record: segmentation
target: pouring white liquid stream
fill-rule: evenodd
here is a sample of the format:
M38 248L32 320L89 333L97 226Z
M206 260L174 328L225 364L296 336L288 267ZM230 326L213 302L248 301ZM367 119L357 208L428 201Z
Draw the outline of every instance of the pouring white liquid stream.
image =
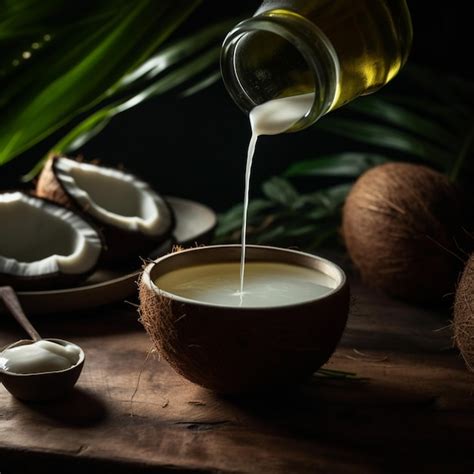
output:
M253 157L257 140L260 135L274 135L285 132L309 112L314 100L314 94L310 93L273 100L255 107L250 113L250 121L252 133L248 149L245 177L244 208L243 215L241 258L240 263L216 263L186 267L166 273L156 279L155 284L162 290L189 300L220 306L253 308L281 306L306 302L326 294L336 287L338 282L324 273L314 269L284 263L268 262L245 262L246 252L246 235L250 180ZM240 282L240 290L236 291Z
M249 115L252 133L248 149L245 177L244 204L241 242L242 246L240 269L240 303L243 304L244 295L245 261L246 251L246 238L250 180L253 157L257 140L260 135L274 135L282 133L286 131L307 114L311 108L314 101L314 92L272 100L262 104L254 108Z
M28 344L9 348L0 353L0 369L17 374L28 374L61 371L72 367L79 362L81 351L79 347L74 344L68 343L63 345L47 340L41 340Z

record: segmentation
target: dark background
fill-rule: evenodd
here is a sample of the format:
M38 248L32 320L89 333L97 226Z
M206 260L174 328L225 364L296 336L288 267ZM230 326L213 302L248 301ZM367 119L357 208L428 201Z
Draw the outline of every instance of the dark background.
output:
M242 200L245 157L249 136L248 119L234 104L226 92L222 83L218 82L206 90L187 98L178 98L173 94L151 100L115 118L101 134L86 145L81 151L87 159L99 159L106 164L123 164L130 170L148 179L160 192L200 200L221 211ZM454 73L472 80L472 24L474 9L471 2L460 1L440 2L421 2L413 0L408 2L412 16L414 31L414 41L410 61L429 67L443 73ZM258 194L258 184L264 179L283 170L292 161L315 157L322 152L354 148L352 144L318 131L316 126L302 132L260 139L254 164L252 194ZM205 1L176 34L185 35L202 26L220 18L231 17L255 10L260 1L239 1L223 7L224 2ZM59 138L59 134L34 148L0 169L0 187L7 188L22 186L19 179ZM396 87L396 80L386 87Z

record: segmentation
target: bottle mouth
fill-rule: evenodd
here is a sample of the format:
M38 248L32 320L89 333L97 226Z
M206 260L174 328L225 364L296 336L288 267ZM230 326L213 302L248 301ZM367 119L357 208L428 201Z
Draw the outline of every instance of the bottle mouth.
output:
M296 131L307 127L331 109L336 100L339 80L339 63L337 55L330 41L320 29L300 15L284 10L271 10L239 23L227 36L224 41L221 54L221 70L225 86L235 102L247 114L255 107L271 100L303 94L314 94L314 100L307 113L287 131Z

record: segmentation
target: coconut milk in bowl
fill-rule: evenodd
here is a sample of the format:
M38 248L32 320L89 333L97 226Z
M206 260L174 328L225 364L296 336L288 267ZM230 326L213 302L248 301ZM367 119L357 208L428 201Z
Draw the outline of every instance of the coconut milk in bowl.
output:
M219 245L191 249L168 255L150 264L145 270L140 285L140 309L142 322L159 352L177 372L192 382L221 393L241 393L268 390L276 386L288 385L300 382L320 368L330 357L339 341L346 323L349 306L349 289L344 272L330 261L305 253L273 247L247 245L246 261L245 290L239 293L241 245Z

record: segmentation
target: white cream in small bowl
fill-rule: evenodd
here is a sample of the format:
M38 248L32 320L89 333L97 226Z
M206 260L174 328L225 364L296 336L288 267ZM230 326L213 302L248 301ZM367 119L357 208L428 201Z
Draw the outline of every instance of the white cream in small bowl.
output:
M42 339L38 341L21 340L7 346L0 352L0 380L8 391L17 398L25 400L47 400L59 398L73 388L82 370L85 357L83 350L77 345L61 339Z

